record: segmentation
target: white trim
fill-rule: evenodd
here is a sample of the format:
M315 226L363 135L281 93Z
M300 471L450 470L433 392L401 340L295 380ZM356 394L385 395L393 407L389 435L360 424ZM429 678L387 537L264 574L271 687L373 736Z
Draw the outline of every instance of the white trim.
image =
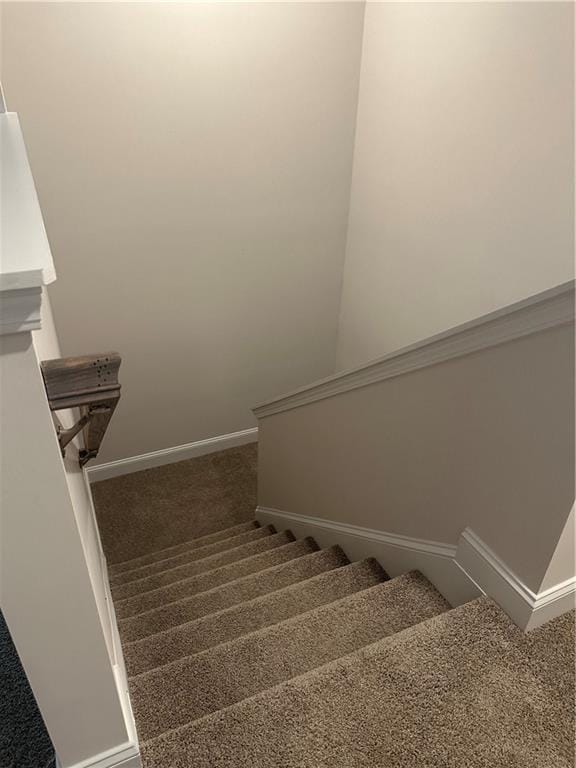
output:
M127 742L111 749L103 752L66 768L142 768L142 764L138 747L135 743ZM57 768L63 768L57 757L56 762Z
M12 334L36 330L41 327L41 317L42 287L31 287L30 288L0 291L0 335Z
M383 357L356 368L336 374L282 396L258 405L252 410L257 418L262 418L426 367L488 348L552 328L574 322L574 281L572 280L436 335L391 353Z
M330 520L287 512L258 505L255 515L272 514L289 522L299 522L320 527L327 530L383 543L388 545L415 551L424 552L440 557L453 558L456 552L456 546L428 540L415 538Z
M91 466L86 469L90 483L181 461L257 441L258 437L258 428L257 427L227 434L127 458Z
M271 523L281 527L288 525L298 537L309 535L314 536L322 548L339 543L351 560L372 556L377 558L392 577L416 568L424 574L453 606L461 604L484 593L494 599L521 629L529 631L574 608L576 601L576 576L541 592L535 593L469 528L464 529L457 546L445 543L409 537L402 535L285 511L258 505L255 516L262 523Z
M39 269L32 269L15 272L10 272L0 273L0 291L18 291L24 289L42 287L44 284L44 278L43 271Z
M0 182L2 189L1 214L2 220L2 259L0 265L0 291L50 284L56 279L54 265L22 133L17 113L0 110L0 151L2 155L2 164L0 168ZM22 273L22 281L17 277Z
M321 547L339 544L352 561L374 556L385 568L392 578L410 570L420 570L436 587L453 606L461 604L478 596L481 592L456 565L454 558L456 549L454 545L425 540L320 518L287 512L258 505L255 516L262 523L271 523L280 528L288 525L297 537L310 535L316 539Z
M470 528L466 528L460 539L456 555L456 561L459 566L482 590L499 604L521 629L530 630L574 608L576 599L576 576L537 594L530 589L517 574L512 571L503 560L480 539Z

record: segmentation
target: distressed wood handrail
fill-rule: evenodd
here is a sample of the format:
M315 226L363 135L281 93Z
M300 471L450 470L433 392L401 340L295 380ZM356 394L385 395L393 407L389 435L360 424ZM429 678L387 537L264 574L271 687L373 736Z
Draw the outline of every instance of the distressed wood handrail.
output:
M79 451L80 466L97 456L102 440L119 399L121 386L118 381L118 372L121 361L120 355L114 351L102 354L72 357L43 361L40 365L51 411L75 408L80 409L80 418L72 427L65 429L61 426L57 428L59 441L63 456L68 444L79 432L83 430L84 448Z

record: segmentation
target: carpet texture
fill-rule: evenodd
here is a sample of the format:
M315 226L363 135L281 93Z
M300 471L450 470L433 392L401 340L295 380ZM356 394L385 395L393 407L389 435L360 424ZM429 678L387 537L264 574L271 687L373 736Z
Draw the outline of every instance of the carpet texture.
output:
M573 722L574 680L573 676L574 616L566 616L526 637L485 597L374 644L316 670L141 744L145 768L230 768L239 766L297 768L321 768L363 766L483 768L568 768L574 765Z
M299 675L448 609L447 603L420 574L412 574L376 586L244 636L134 678L129 682L141 739L146 740L234 703ZM160 689L164 693L159 700Z
M375 560L368 559L317 576L296 584L167 630L125 645L124 654L128 674L135 675L185 656L197 653L211 647L284 620L368 588L386 580L386 574Z
M422 574L413 572L391 579L374 559L351 563L339 546L321 550L312 538L295 541L290 531L278 532L249 519L248 508L233 506L240 496L254 505L253 446L144 473L129 478L100 484L98 516L107 520L106 552L117 562L109 569L144 768L538 768L574 768L574 614L568 614L527 635L522 633L489 598L481 598L453 610ZM150 485L158 485L149 501ZM231 492L237 472L238 488Z
M339 547L335 546L327 549L310 553L203 592L120 621L119 628L122 640L127 643L227 608L286 587L312 578L318 574L332 571L349 563L348 559Z
M112 579L126 571L132 570L143 566L165 560L195 548L201 548L224 542L224 548L229 548L225 540L260 527L257 521L252 520L223 530L219 532L198 539L194 539L145 555L114 564L109 564L108 568Z
M98 482L92 485L100 533L108 562L116 563L160 550L194 538L201 537L252 519L256 505L256 481L257 447L255 443L197 458Z
M207 558L258 540L276 532L272 525L261 527L255 527L226 541L218 541L202 547L193 547L179 554L150 563L128 570L123 571L111 576L110 583L115 587L119 585L133 582L189 563Z
M217 569L205 572L177 582L172 583L154 590L116 601L116 612L118 617L123 618L137 614L206 590L241 577L309 553L318 549L318 545L310 538L291 542L292 535L287 532L275 535L283 537L286 543L273 549L222 567Z
M114 599L121 599L158 589L164 586L190 578L208 571L212 571L284 545L294 538L288 531L277 533L271 525L264 529L266 535L258 539L199 560L193 560L182 565L168 568L158 573L123 584L111 586Z
M54 749L27 678L3 616L0 611L0 768L56 768Z

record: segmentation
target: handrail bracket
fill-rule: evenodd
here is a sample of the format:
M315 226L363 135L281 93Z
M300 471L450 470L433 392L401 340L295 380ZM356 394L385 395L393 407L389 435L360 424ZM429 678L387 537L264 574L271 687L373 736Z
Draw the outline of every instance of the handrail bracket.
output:
M118 353L110 352L105 354L66 358L44 361L40 365L51 411L75 408L80 409L80 416L72 426L67 428L61 425L56 426L58 439L63 457L68 444L83 431L84 447L79 450L79 462L82 467L91 459L96 457L109 422L120 397L121 386L118 381L118 371L121 361Z

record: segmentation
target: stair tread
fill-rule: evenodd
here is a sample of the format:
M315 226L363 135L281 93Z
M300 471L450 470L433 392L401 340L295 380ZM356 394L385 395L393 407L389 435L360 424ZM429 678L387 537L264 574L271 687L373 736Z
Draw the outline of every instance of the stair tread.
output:
M246 698L329 662L450 609L449 605L421 574L413 572L373 586L280 622L130 679L130 691L141 740L146 740ZM160 701L158 695L160 689L163 695Z
M166 585L154 590L116 601L115 606L116 613L119 618L124 618L136 615L171 602L177 601L184 597L211 589L216 586L233 580L245 575L269 568L274 565L302 556L318 549L318 545L311 537L307 537L243 559L214 570L209 571Z
M128 618L119 620L119 631L124 643L137 640L198 618L218 612L227 608L300 582L314 577L320 573L329 572L348 564L349 560L338 545L323 550L313 551L290 560L238 578L207 590Z
M128 583L111 586L114 599L120 600L157 589L175 582L181 581L204 572L211 571L224 566L283 545L294 538L290 532L286 531L274 534L272 525L267 527L269 535L211 555L199 560L192 560L185 563Z
M456 766L504 768L513 764L527 768L541 768L542 764L568 768L573 764L572 714L566 703L573 698L574 618L568 614L525 636L490 599L483 597L374 643L326 665L140 744L145 768L231 768L236 766L298 768L381 766L412 768L417 764L437 768Z
M268 525L263 527L253 528L230 538L224 539L202 547L194 546L179 554L113 575L110 580L113 586L131 582L187 563L187 562L200 560L270 535L276 532L274 526Z
M164 559L180 553L187 550L190 546L200 547L209 545L218 541L233 537L243 532L260 527L257 520L253 520L223 529L212 534L197 538L190 539L175 545L138 556L127 560L108 564L109 573L115 574L153 562L158 559Z
M185 656L191 655L240 636L279 622L322 605L330 603L384 581L389 577L373 558L347 565L336 570L323 573L298 583L166 630L124 645L124 658L129 675L135 675Z

